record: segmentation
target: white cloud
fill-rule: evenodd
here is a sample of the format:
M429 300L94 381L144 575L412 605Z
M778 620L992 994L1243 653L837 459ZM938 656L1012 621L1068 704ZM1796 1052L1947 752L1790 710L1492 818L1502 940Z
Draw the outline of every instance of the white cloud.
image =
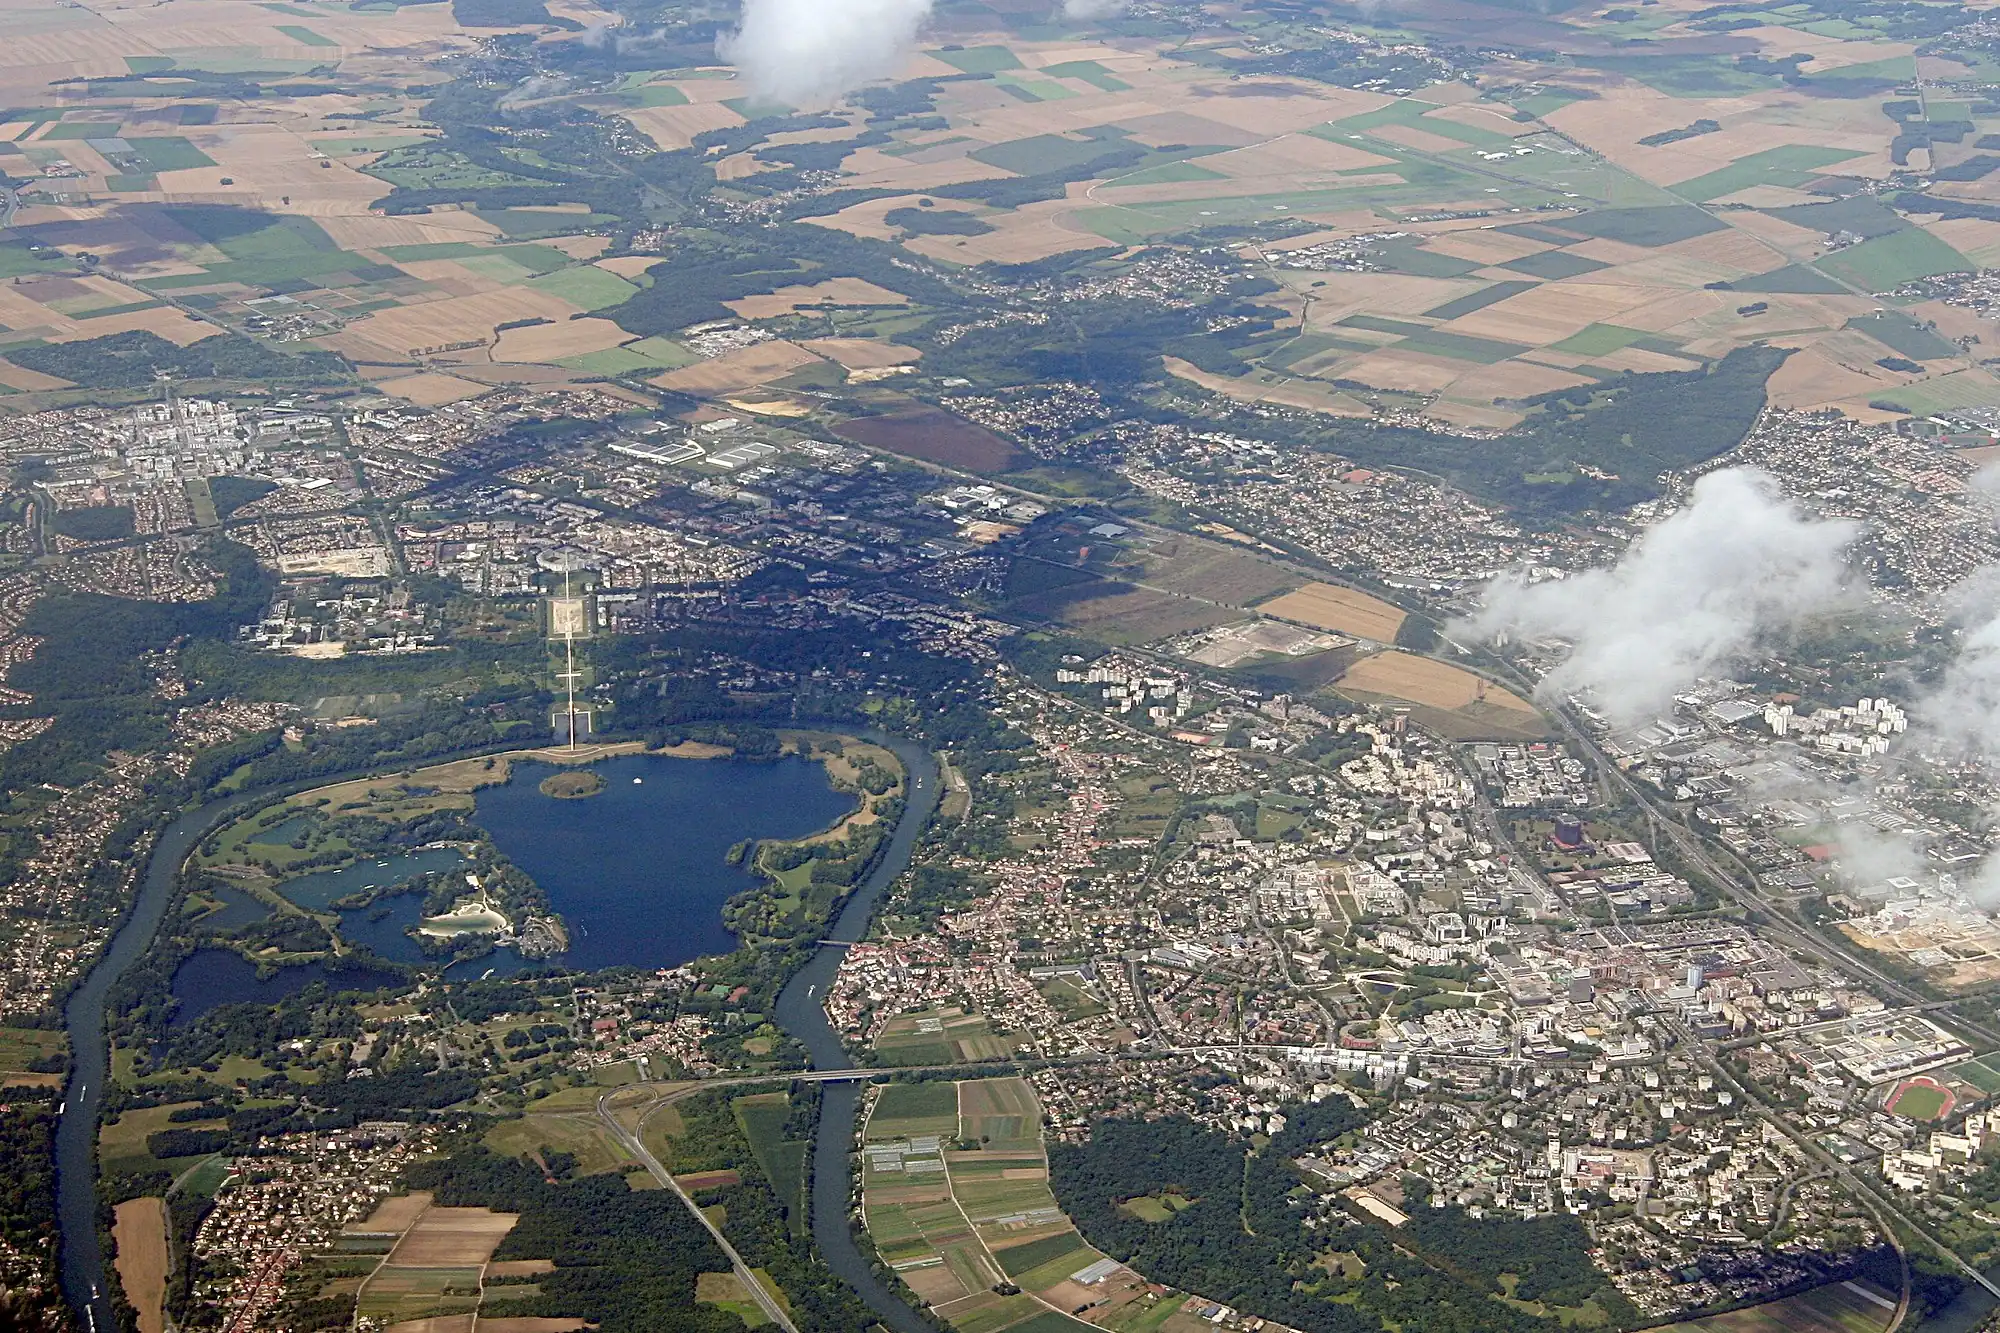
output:
M868 82L893 76L915 47L918 31L931 12L931 0L744 0L739 27L717 39L720 57L737 65L753 90L762 97L794 107L823 108Z
M1063 0L1062 13L1065 18L1074 21L1094 21L1112 17L1123 11L1127 0Z
M1484 609L1462 629L1488 641L1502 633L1562 639L1572 645L1569 655L1544 681L1545 693L1591 692L1596 706L1615 722L1635 724L1670 706L1671 698L1701 676L1721 671L1753 651L1774 632L1834 605L1844 594L1844 549L1860 530L1852 522L1813 520L1783 496L1773 477L1755 468L1730 468L1699 479L1688 504L1641 535L1614 566L1531 586L1517 576L1503 576L1487 588Z

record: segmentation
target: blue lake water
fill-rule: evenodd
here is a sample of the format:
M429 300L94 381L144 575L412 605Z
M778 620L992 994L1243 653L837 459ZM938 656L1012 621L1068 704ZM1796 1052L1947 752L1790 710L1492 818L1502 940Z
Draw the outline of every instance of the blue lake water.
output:
M672 966L736 946L720 915L727 898L759 882L749 870L725 863L728 850L742 839L796 839L826 828L856 808L853 796L833 789L821 764L794 757L767 763L734 759L691 760L633 754L594 765L606 785L596 797L567 800L542 795L537 786L555 767L517 762L510 782L478 792L476 818L502 851L539 884L570 929L571 949L553 961L577 969ZM496 966L497 957L474 966Z
M371 970L355 968L329 968L320 963L280 969L266 981L258 978L256 966L231 950L210 948L197 951L183 961L174 974L170 989L180 1003L171 1024L179 1028L221 1005L244 1002L270 1004L302 990L317 981L326 981L337 989L370 990L394 982L396 978Z
M231 930L262 919L272 911L265 903L241 889L213 884L207 891L222 903L222 907L199 918L199 925L206 930Z
M302 814L292 816L254 834L244 841L252 845L288 846L294 837L307 828L311 821Z
M828 827L854 809L854 798L832 787L821 764L793 757L769 763L735 759L691 760L635 755L596 764L606 786L593 798L562 800L543 795L538 785L555 767L517 762L510 782L478 792L475 818L502 851L539 884L570 929L571 949L554 959L533 961L505 948L452 965L445 974L455 980L508 975L546 963L586 970L623 965L662 968L736 947L722 920L722 907L731 896L758 883L756 875L725 860L730 847L746 839L795 839ZM276 1001L322 979L344 988L373 989L381 974L351 968L291 967L259 982L254 966L229 950L209 949L185 959L172 980L179 1026L224 1003ZM462 864L456 849L436 848L306 875L279 885L279 891L301 907L324 912L340 897ZM340 911L342 937L392 961L421 965L425 955L406 931L421 915L422 897L413 893L380 898L370 907ZM237 890L221 890L230 913L262 906Z
M366 861L336 870L323 870L285 881L277 890L294 903L313 911L327 911L335 900L361 891L395 884L424 874L448 869L463 862L463 855L453 848L432 848L372 861Z

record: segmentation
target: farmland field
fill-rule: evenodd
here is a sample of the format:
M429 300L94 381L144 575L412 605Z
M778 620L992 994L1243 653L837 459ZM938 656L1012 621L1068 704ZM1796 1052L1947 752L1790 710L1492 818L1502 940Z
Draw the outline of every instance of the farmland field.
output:
M957 1092L954 1084L947 1080L892 1084L881 1089L869 1118L868 1133L870 1140L908 1136L950 1134L957 1128Z
M854 442L925 460L979 472L1005 472L1020 464L1021 458L1014 446L993 432L939 409L910 408L879 416L851 418L836 428L839 435Z
M1405 618L1402 608L1360 591L1322 583L1312 583L1259 605L1255 609L1263 614L1308 625L1314 628L1349 634L1383 643L1393 642Z
M138 1313L139 1333L163 1333L165 1326L163 1312L166 1279L170 1270L166 1202L158 1197L140 1197L116 1205L113 1231L118 1275L124 1291Z

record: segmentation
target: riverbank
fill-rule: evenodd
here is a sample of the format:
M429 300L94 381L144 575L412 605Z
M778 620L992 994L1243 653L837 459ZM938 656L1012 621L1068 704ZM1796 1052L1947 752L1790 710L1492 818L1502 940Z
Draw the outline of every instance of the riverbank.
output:
M133 907L101 959L70 998L65 1013L73 1055L73 1074L58 1132L57 1156L62 1288L73 1309L101 1328L114 1328L102 1242L96 1227L97 1166L94 1155L99 1105L110 1073L105 1014L109 992L124 972L145 955L176 896L181 871L204 840L245 814L287 799L281 792L232 794L182 814L159 835L147 860ZM812 1148L811 1226L816 1245L828 1264L896 1333L928 1333L929 1325L877 1279L848 1230L847 1214L852 1185L849 1155L855 1124L852 1089L831 1086ZM863 938L883 893L905 869L941 791L936 766L920 747L885 736L868 735L865 742L889 750L902 770L902 809L864 877L841 901L838 912L816 937L851 941ZM839 960L839 949L822 945L777 996L778 1021L823 1069L849 1068L843 1047L816 1003ZM432 768L463 766L461 781L488 778L502 756L487 755ZM351 780L357 795L388 780L379 775ZM561 803L567 808L589 807L586 803Z

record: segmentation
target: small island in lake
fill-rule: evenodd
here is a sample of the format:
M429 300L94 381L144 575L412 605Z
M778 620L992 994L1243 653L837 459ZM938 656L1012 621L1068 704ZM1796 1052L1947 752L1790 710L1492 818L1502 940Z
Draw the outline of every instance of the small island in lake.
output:
M584 799L599 794L605 786L603 778L593 769L576 769L553 773L539 782L539 790L545 795L559 799Z

